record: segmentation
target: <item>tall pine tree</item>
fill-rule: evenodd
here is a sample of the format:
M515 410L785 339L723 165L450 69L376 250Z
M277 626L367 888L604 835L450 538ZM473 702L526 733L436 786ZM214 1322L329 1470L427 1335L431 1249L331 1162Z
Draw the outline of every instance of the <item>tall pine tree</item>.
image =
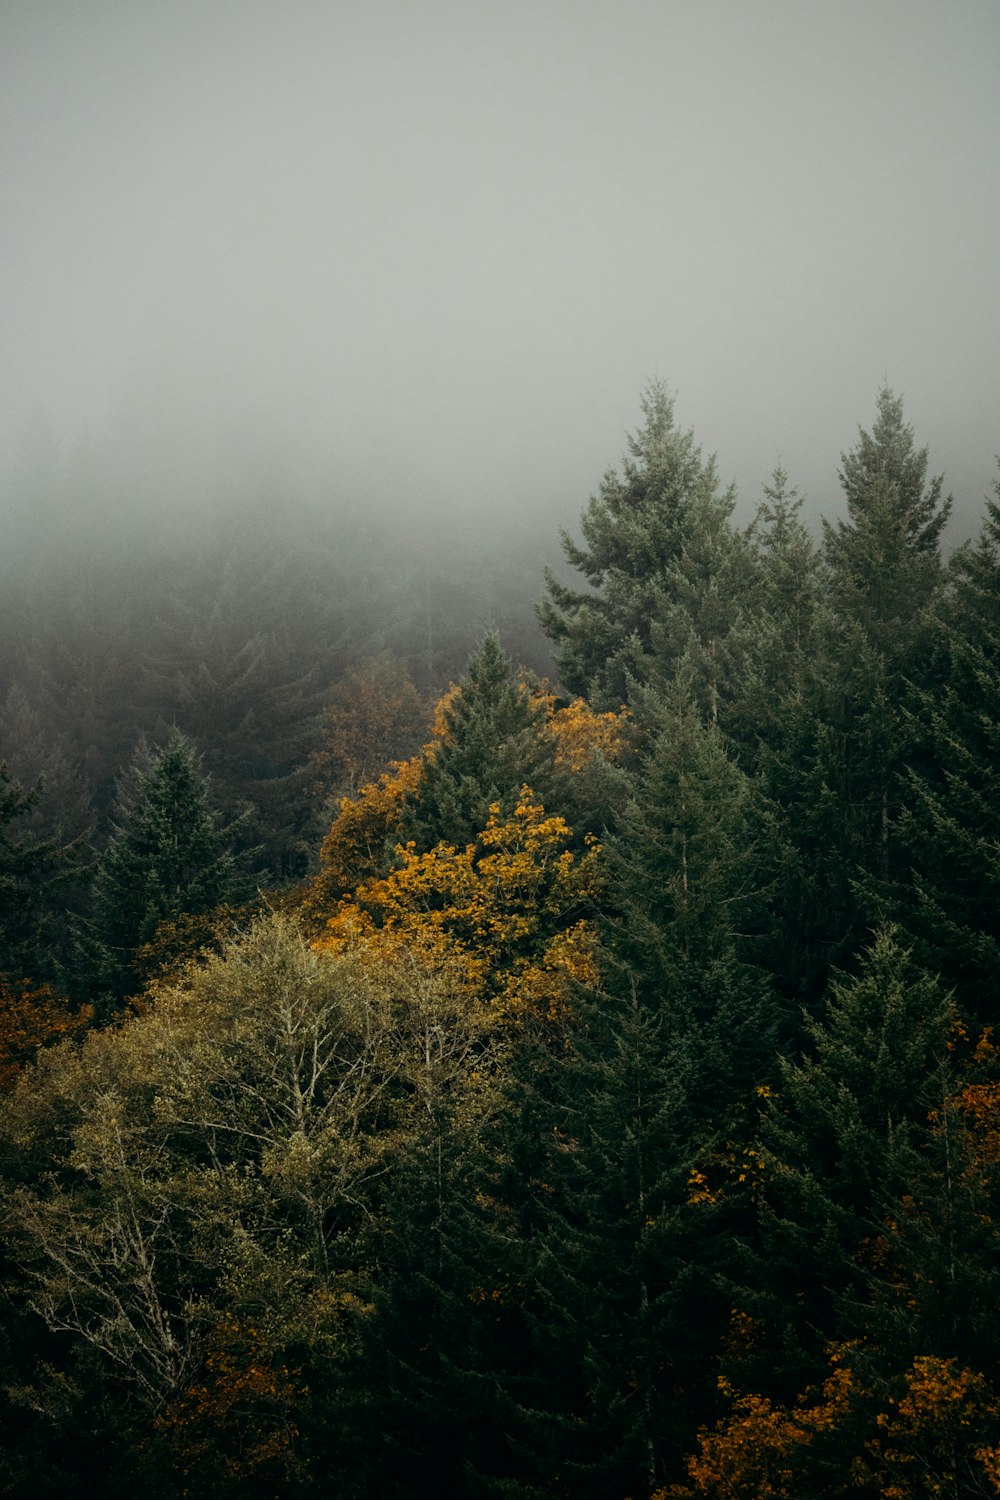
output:
M673 401L664 384L653 382L642 399L643 428L629 439L621 474L609 469L581 519L583 546L562 533L566 560L584 576L589 590L578 593L547 572L547 597L539 607L539 619L555 646L560 679L566 688L589 698L596 706L613 709L630 699L634 684L670 680L685 656L697 666L699 693L714 718L732 668L730 657L751 576L749 549L729 523L735 497L732 488L720 493L714 458L704 459L692 433L675 427Z
M906 704L913 739L920 739L921 751L910 759L910 796L901 825L903 866L894 896L899 919L913 935L923 960L955 986L958 1001L985 1023L994 1020L1000 977L1000 943L995 916L1000 905L1000 504L991 499L978 542L957 552L950 567L954 587L937 614L931 672L922 686L914 685Z
M119 794L111 835L96 868L94 884L94 915L82 942L85 966L91 976L91 989L106 1009L140 988L150 973L150 956L141 952L151 946L163 924L183 918L206 917L220 904L241 894L240 866L232 851L234 825L224 826L210 801L208 785L201 772L199 757L185 737L175 730L165 746L152 752L141 747Z
M818 612L807 670L784 692L765 775L769 794L785 813L785 832L790 851L787 942L795 956L801 997L812 1002L821 994L831 965L847 965L882 912L902 857L897 827L907 794L906 765L912 750L912 724L902 712L905 699L926 668L930 611L944 578L938 547L951 502L941 498L942 480L926 481L927 452L915 449L912 428L904 422L901 400L884 388L871 434L861 431L856 448L842 457L841 481L847 500L847 519L823 526L828 605Z
M544 801L552 781L556 744L546 725L544 706L514 670L495 632L488 632L474 654L456 691L442 700L440 733L424 764L417 787L405 802L402 832L422 852L443 841L464 849L487 824L491 805L498 802L502 816L512 812L522 786L527 783Z

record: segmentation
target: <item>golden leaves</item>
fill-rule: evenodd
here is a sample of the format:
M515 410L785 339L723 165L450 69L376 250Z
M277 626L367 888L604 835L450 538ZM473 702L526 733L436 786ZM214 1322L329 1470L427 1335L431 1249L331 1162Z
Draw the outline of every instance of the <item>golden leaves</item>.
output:
M592 983L596 977L593 931L582 915L597 895L596 847L578 856L570 847L571 831L563 818L550 815L525 785L509 818L494 804L477 842L459 850L446 842L420 854L412 843L396 848L396 867L386 875L361 880L352 895L342 898L314 947L319 951L335 951L356 945L383 956L403 948L420 956L433 967L453 966L470 996L489 1001L501 1018L527 1013L554 1019L560 1014L569 982Z
M904 1500L961 1493L1000 1493L1000 1449L997 1445L1000 1408L983 1374L960 1366L957 1361L928 1355L916 1357L900 1379L901 1396L877 1395L860 1384L852 1368L854 1347L838 1344L827 1349L831 1372L819 1391L809 1389L785 1407L758 1393L739 1394L723 1376L717 1383L731 1410L712 1429L699 1433L698 1451L687 1459L689 1484L660 1491L663 1500L797 1500L802 1493L816 1493L810 1474L811 1450L823 1438L828 1459L833 1451L847 1486L878 1493L884 1500Z

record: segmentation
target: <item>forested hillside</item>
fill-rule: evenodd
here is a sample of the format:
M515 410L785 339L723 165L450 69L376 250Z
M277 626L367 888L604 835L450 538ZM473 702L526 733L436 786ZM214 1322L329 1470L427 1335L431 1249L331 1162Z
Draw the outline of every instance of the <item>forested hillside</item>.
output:
M8 562L0 607L0 1357L0 1493L21 1497L493 1497L497 1500L794 1500L1000 1496L1000 1051L994 1036L1000 957L1000 480L974 542L945 550L950 501L889 388L841 465L842 511L811 532L792 476L775 469L748 526L663 386L651 384L637 429L544 572L534 537L379 535L359 523L272 511L133 553L52 554L47 575Z

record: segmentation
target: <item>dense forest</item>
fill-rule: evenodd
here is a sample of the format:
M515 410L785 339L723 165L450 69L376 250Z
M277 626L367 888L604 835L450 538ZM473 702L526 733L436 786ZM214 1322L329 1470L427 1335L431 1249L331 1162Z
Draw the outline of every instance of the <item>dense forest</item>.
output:
M975 540L944 551L950 501L889 388L841 464L842 514L812 534L790 475L774 471L747 526L662 385L646 389L640 425L544 571L536 542L470 526L466 536L290 514L277 504L136 549L54 537L41 571L9 559L0 593L0 1493L18 1497L493 1497L497 1500L786 1500L1000 1496L1000 1044L994 1035L1000 961L1000 480Z

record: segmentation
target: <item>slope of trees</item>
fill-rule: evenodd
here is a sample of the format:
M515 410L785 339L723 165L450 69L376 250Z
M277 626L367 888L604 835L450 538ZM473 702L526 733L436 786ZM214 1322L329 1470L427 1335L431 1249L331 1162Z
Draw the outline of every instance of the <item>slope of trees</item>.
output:
M464 1500L817 1500L828 1496L968 1500L1000 1495L1000 1054L994 1034L998 964L997 696L1000 508L990 500L979 540L943 559L948 503L891 390L840 465L845 513L811 538L790 476L776 469L747 530L663 387L651 385L620 475L609 471L564 550L582 588L549 578L540 617L556 651L557 683L515 665L490 623L462 605L437 615L425 558L394 618L371 609L386 558L371 556L353 613L302 580L338 566L314 548L298 567L236 547L198 610L182 588L158 593L154 620L126 592L114 608L139 628L131 659L109 614L38 639L13 659L0 728L19 743L0 779L0 1495L460 1498ZM155 746L122 772L138 733Z

